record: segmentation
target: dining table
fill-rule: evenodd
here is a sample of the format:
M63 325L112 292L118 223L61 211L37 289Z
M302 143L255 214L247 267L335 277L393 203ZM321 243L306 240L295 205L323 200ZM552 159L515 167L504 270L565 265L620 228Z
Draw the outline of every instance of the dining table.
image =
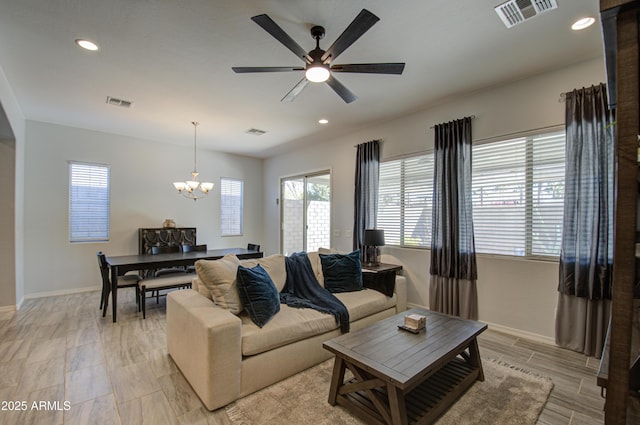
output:
M113 322L117 322L117 290L118 276L121 276L130 271L140 271L174 267L185 267L194 265L197 260L214 260L222 258L226 255L233 254L239 259L262 258L264 253L262 251L243 248L225 248L203 251L180 252L170 253L105 256L110 271L112 311L112 318ZM105 303L103 310L103 317L105 317L107 310L107 303Z

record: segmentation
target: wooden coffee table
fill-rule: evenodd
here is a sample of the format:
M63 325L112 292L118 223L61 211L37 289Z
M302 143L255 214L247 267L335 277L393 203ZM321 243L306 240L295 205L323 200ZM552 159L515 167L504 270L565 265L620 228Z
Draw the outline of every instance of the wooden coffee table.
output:
M476 337L487 328L486 324L420 309L412 309L376 323L368 327L335 338L324 343L322 347L336 354L329 396L330 405L340 404L370 424L428 424L434 421L467 389L477 380L484 381L484 376ZM423 314L427 319L427 327L417 335L401 330L397 326L403 324L405 314ZM345 372L348 368L354 377L345 381Z

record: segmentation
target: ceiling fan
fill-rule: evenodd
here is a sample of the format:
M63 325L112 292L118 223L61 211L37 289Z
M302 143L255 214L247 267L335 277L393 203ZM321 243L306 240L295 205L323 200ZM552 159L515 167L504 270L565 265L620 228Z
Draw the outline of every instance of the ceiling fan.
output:
M358 98L331 74L338 72L384 74L402 74L405 63L334 64L331 63L376 23L381 19L368 10L363 9L332 45L325 51L320 48L319 41L325 34L325 29L320 26L312 26L311 35L316 41L316 48L307 52L298 44L279 26L266 13L250 18L306 63L304 66L274 67L231 67L235 73L275 72L305 71L305 76L280 100L292 102L310 82L326 82L346 103L350 103Z

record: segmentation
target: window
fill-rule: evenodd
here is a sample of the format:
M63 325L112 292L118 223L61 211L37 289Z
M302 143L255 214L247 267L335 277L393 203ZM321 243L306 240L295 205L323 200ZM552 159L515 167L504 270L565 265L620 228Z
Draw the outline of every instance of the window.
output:
M74 162L69 162L69 226L70 242L89 242L108 241L110 228L110 168L105 165Z
M472 149L472 185L474 232L476 252L483 253L523 256L558 256L561 244L564 196L564 161L565 139L564 132L554 132L476 145ZM410 247L431 247L431 220L434 154L430 153L413 157L387 161L380 164L380 177L378 215L378 227L385 230L386 244Z
M477 252L521 256L559 256L562 233L564 194L565 139L564 131L520 138L474 146L472 156L472 180L474 233Z
M331 176L329 170L303 175L282 178L280 183L281 215L281 252L285 255L301 251L316 251L321 247L331 247Z
M379 197L378 206L377 227L385 230L385 243L389 245L395 245L417 247L429 247L431 242L431 221L434 156L432 153L413 157L380 163Z
M240 236L243 232L243 180L227 178L221 178L220 192L221 196L221 236Z

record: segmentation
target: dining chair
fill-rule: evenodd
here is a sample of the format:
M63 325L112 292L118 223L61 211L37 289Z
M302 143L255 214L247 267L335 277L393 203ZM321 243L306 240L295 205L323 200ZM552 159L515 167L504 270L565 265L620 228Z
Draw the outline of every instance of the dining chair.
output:
M167 245L163 246L151 246L151 254L154 255L166 253L176 253L181 252L180 246L176 245ZM183 274L187 272L184 267L171 267L165 268L158 269L154 271L153 276L158 277L163 276L168 274L181 273Z
M106 259L106 255L102 252L98 250L97 257L102 280L102 289L100 303L100 309L106 312L108 304L108 300L111 289L111 283L109 275L110 271ZM139 289L138 282L143 278L136 274L126 274L123 276L118 277L118 288L135 287L136 291L136 303L139 303Z
M138 287L138 294L139 298L138 309L142 311L143 315L143 319L146 319L146 302L147 298L146 293L151 291L151 298L156 298L156 302L159 303L160 291L174 289L186 289L191 288L193 276L186 273L179 274L175 273L157 277L153 277L141 280L137 283ZM166 293L161 295L166 296Z
M250 243L247 245L247 249L250 250L260 251L260 245L258 244L254 244Z
M196 245L187 245L185 244L181 246L181 248L183 253L195 251L203 252L201 251L207 251L207 246L206 244Z
M205 244L195 245L191 245L183 244L181 247L183 253L192 252L206 252L207 250L207 245ZM195 273L195 265L191 265L186 268L186 272L189 273Z

